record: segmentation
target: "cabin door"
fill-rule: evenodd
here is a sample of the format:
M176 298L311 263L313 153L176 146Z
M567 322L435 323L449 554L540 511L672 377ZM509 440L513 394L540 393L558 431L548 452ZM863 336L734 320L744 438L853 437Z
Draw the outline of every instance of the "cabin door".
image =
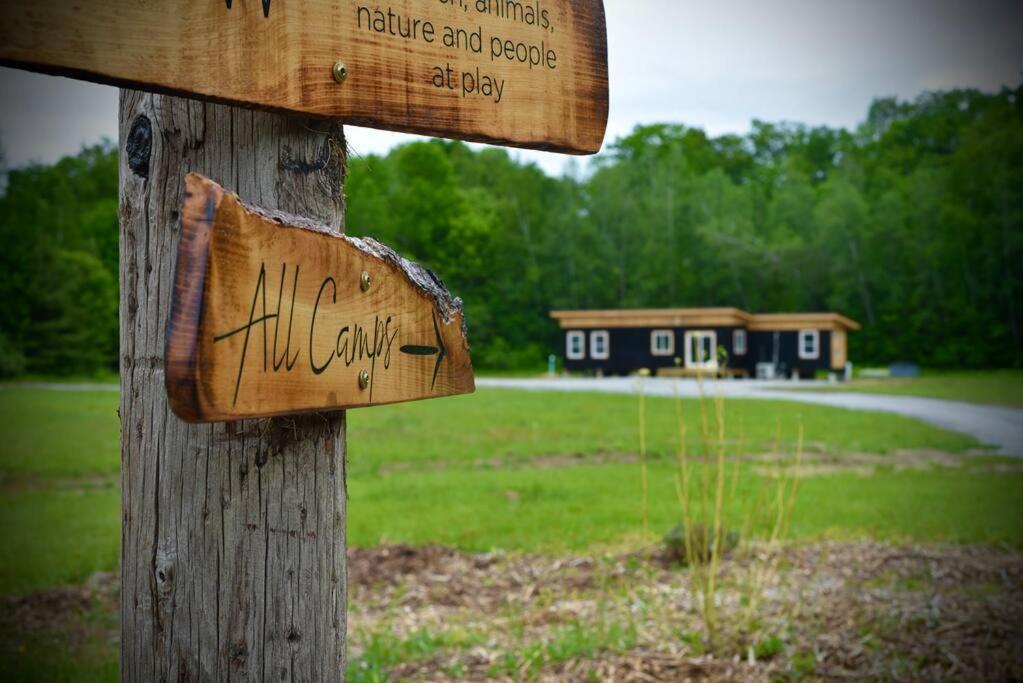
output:
M718 367L716 353L716 333L712 331L694 331L685 333L685 344L686 348L685 365L687 369L698 370L716 371Z
M831 334L831 368L836 370L844 368L847 361L847 357L846 334L845 330L834 330Z

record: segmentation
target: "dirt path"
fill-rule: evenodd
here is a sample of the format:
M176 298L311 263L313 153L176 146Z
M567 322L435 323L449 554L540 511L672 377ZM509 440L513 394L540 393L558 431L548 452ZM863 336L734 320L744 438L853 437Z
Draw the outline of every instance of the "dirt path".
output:
M709 395L719 394L727 398L782 400L830 406L844 409L889 412L917 419L932 425L972 436L982 443L997 448L1000 454L1023 457L1023 409L915 397L847 392L801 390L790 391L794 386L792 382L771 382L747 380L728 380L702 384L702 391ZM639 385L637 378L578 378L524 379L478 378L476 386L541 391L596 392L623 394L636 394ZM676 391L684 398L694 398L700 396L701 384L693 380L646 378L643 382L644 393L649 396L673 397ZM797 387L811 387L824 383L800 382Z

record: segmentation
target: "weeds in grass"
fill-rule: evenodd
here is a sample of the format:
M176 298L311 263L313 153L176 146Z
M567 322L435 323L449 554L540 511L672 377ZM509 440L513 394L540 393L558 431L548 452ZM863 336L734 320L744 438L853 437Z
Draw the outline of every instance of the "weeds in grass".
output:
M648 470L646 458L646 416L643 380L645 375L641 372L638 382L639 410L639 448L641 475L642 515L643 527L643 539L649 538L649 499Z
M756 528L767 528L768 532L760 553L752 552L750 556L750 582L747 593L747 630L752 631L756 621L756 616L764 586L778 571L778 565L782 556L781 546L788 537L799 483L798 473L802 462L804 436L802 423L798 427L795 458L789 467L781 455L781 428L779 423L776 427L776 436L770 459L773 467L762 479L760 491L751 502L744 521L744 531L747 536ZM797 599L791 604L790 618L800 605Z
M676 462L675 487L681 513L681 525L664 540L681 545L681 557L690 574L698 608L703 621L707 647L716 653L745 646L749 657L772 656L783 650L783 641L774 633L755 640L756 616L764 588L778 570L781 545L788 536L798 488L798 474L803 452L803 428L800 422L794 463L787 463L781 453L781 426L777 425L771 460L774 470L762 478L760 490L750 500L734 505L740 474L739 459L744 439L740 436L736 443L736 452L729 467L725 434L726 414L724 397L719 393L708 399L701 383L699 405L700 455L693 459L687 447L688 425L676 382L674 401L678 441ZM739 538L746 540L749 579L744 582L742 602L747 608L743 624L729 624L727 631L737 637L727 639L718 614L719 570L724 554L736 546ZM766 533L766 540L756 546L747 541L755 532ZM645 425L641 392L641 433ZM792 605L793 615L798 606L797 599Z
M432 633L423 628L410 634L405 638L400 638L388 631L377 632L369 635L368 640L360 655L347 665L347 680L359 683L373 683L390 680L389 669L398 663L427 658L443 650L452 649L465 649L483 641L482 636L476 633L453 630L448 632Z
M591 659L604 652L625 652L633 648L639 640L634 623L603 622L596 625L573 621L554 631L550 638L525 643L515 650L505 652L504 656L490 668L489 675L493 677L509 676L518 680L534 679L547 664L579 659Z

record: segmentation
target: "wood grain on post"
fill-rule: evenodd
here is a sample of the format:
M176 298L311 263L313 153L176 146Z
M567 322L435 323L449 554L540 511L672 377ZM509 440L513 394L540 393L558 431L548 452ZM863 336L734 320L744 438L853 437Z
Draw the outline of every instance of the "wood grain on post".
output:
M170 412L164 381L164 346L180 227L181 196L186 172L198 171L266 207L299 214L336 228L342 226L345 149L341 127L166 96L122 90L120 108L120 299L122 474L121 677L131 681L210 680L339 680L345 667L346 591L345 534L345 418L342 412L206 425L185 424Z

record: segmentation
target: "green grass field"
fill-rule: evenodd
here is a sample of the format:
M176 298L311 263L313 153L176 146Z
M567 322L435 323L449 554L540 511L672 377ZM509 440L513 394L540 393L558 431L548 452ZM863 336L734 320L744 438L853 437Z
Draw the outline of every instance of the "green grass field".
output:
M522 463L541 456L574 455L583 460L604 454L636 454L638 447L638 398L621 395L482 390L473 395L349 412L349 456L353 475L378 471L382 467L394 468L396 463L457 465L499 460L501 464ZM834 453L862 452L887 454L899 449L938 449L957 453L979 446L974 439L890 414L861 412L783 402L755 400L736 400L726 403L726 440L746 452L769 452L779 432L783 451L794 449L799 423L804 426L807 451ZM672 399L646 399L648 451L654 459L674 457L678 439L674 403ZM687 443L691 452L701 448L699 401L687 400L682 402L689 427Z
M814 387L814 390L839 391L914 396L984 404L1023 407L1023 371L1014 370L979 372L927 372L916 378L857 379L834 387Z
M638 452L638 402L637 397L485 390L471 396L349 412L349 543L364 547L385 543L442 544L473 551L589 552L630 550L653 542L680 519L674 481L677 427L673 400L646 399L651 535L643 537ZM783 402L731 401L725 405L727 449L740 455L736 495L727 514L740 519L739 508L765 488L764 458L780 433L780 451L792 454L800 424L805 431L806 461L818 469L802 478L791 529L795 542L825 538L996 544L1023 547L1023 519L1018 502L1023 475L1015 462L988 456L955 456L980 446L973 439L900 417ZM96 572L117 570L120 532L118 395L114 392L68 392L0 386L0 419L6 430L0 453L0 595L24 594L60 585L81 584ZM117 646L108 639L116 614L106 609L69 616L77 644L63 652L64 631L22 644L13 661L0 664L0 674L27 680L115 680ZM684 400L689 452L701 457L700 403Z
M636 543L639 528L638 405L636 397L485 390L471 396L356 411L349 413L349 540L356 547L386 542L441 543L472 550L574 551ZM64 392L10 387L0 390L0 415L7 432L0 449L0 526L3 530L0 593L20 593L53 585L80 582L97 570L113 570L117 563L119 522L117 393ZM963 468L927 467L904 471L881 468L870 476L839 470L804 480L793 525L797 538L848 537L1023 544L1023 525L1015 500L1023 482L1019 473L995 473L969 460ZM729 451L755 454L769 452L780 429L783 451L792 452L799 423L805 428L807 452L838 462L849 453L894 454L901 449L961 452L979 446L973 439L896 416L766 401L732 401L725 405ZM651 528L660 534L678 518L673 461L678 436L671 399L647 399ZM691 453L700 449L698 401L684 401ZM756 488L759 475L743 476L741 485Z
M118 475L120 465L118 397L117 392L69 392L6 387L0 389L0 420L4 426L4 438L0 446L0 476L22 475L69 478Z
M641 540L641 488L638 464L609 464L545 470L461 470L429 471L350 480L349 542L360 547L386 542L438 543L470 550L585 551L595 548L623 548ZM995 476L985 471L968 468L881 473L869 477L843 473L803 479L794 515L793 532L797 539L838 538L871 538L894 541L969 542L1023 544L1023 527L1018 502L1023 476ZM674 487L674 466L661 461L650 468L650 526L659 536L679 521L679 508ZM738 499L755 495L759 482L755 476L739 480ZM729 516L734 519L742 516L737 508Z

